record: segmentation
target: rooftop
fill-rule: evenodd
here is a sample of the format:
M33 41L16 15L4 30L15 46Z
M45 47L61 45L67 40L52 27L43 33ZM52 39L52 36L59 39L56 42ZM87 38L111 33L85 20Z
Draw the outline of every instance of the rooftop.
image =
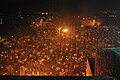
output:
M101 50L110 50L120 55L120 46L115 46L117 47L110 47L102 48L98 48Z

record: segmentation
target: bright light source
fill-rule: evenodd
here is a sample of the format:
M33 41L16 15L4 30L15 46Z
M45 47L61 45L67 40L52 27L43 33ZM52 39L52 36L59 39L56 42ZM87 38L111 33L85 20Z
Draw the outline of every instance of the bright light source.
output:
M82 19L85 20L85 18Z
M84 27L84 25L81 25L81 27Z
M35 22L31 22L34 24L35 24Z
M64 32L68 32L68 29L63 29L62 31Z
M94 23L96 20L93 20Z

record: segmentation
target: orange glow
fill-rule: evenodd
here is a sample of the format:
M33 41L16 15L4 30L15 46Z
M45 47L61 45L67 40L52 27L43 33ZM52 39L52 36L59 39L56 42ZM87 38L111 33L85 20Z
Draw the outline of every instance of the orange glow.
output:
M96 20L93 20L94 23Z
M68 32L68 29L63 29L62 31L64 32Z
M84 25L81 25L81 27L84 27Z

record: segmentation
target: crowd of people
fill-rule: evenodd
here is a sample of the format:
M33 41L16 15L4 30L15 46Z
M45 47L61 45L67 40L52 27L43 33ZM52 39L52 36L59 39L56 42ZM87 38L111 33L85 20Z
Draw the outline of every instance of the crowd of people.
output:
M69 26L65 27L61 26L60 27L62 27L59 31L59 27L55 26L51 25L43 26L39 23L38 22L34 22L34 24L29 25L35 30L37 34L33 36L26 35L18 38L11 36L11 39L5 39L1 37L0 38L0 43L1 47L0 54L0 75L29 75L48 76L85 76L86 62L87 57L91 57L91 54L93 50L98 48L99 47L106 47L115 46L120 44L120 33L118 28L110 26L109 28L103 28L102 26L96 27L92 27L88 26L84 27L78 26ZM62 32L62 29L63 28L68 28L68 32Z

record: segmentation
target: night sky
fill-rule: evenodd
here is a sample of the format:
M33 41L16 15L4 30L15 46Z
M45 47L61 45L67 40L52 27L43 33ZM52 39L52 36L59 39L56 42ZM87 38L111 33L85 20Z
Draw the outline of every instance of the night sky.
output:
M73 12L88 11L95 11L101 9L118 9L119 7L119 5L120 1L118 0L0 0L0 7L1 11L10 11L25 10L44 10L42 11L47 10L60 11Z

